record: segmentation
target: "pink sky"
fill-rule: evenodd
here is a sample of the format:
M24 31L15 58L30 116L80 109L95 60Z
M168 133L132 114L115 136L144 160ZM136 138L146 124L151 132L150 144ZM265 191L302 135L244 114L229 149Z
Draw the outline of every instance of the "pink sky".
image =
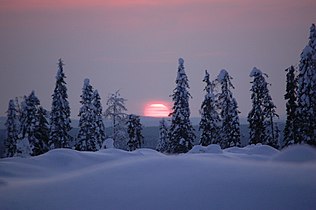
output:
M151 1L141 0L112 0L108 1L96 0L1 0L0 5L0 70L0 95L2 103L0 105L0 115L4 115L10 98L27 94L34 89L41 100L45 108L50 109L51 100L50 96L53 90L57 59L61 56L65 60L68 79L69 97L72 108L72 115L76 116L80 105L79 98L83 80L88 77L95 88L99 90L105 107L105 99L108 94L121 88L121 95L128 99L129 113L142 114L144 105L149 101L161 100L170 103L169 96L174 88L178 57L184 57L193 97L191 101L192 115L199 116L198 111L203 95L203 72L208 68L213 79L223 67L232 75L236 89L234 93L243 116L247 115L250 108L250 82L249 73L254 65L270 75L271 93L281 116L285 113L284 99L285 75L284 68L298 63L300 53L306 44L310 25L316 21L316 1L308 0L297 1L289 0L270 0L266 1L246 0L155 0ZM12 84L16 84L14 88L10 88Z

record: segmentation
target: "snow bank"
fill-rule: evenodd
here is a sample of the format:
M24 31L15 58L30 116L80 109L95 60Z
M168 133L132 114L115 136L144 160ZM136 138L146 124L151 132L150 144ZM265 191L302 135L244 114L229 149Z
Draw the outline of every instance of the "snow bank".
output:
M211 144L213 145L210 145L206 147L200 145L196 145L188 152L191 153L209 153L218 154L222 154L223 152L220 147L220 146L216 144Z
M295 162L299 163L308 162L316 162L316 149L311 147L307 145L294 145L296 146L291 146L287 148L286 148L279 154L272 159L278 161L291 162Z
M11 209L118 209L315 209L316 183L315 177L316 169L315 150L309 147L293 147L280 152L263 145L253 145L243 148L234 148L222 150L217 145L211 145L207 147L196 146L190 152L195 154L165 155L149 149L142 149L130 152L114 149L108 149L97 152L80 152L64 149L57 149L40 156L32 158L8 158L0 160L0 202L2 210ZM297 164L297 158L307 153L312 154L304 164ZM257 160L258 154L267 158ZM287 161L285 165L283 160Z

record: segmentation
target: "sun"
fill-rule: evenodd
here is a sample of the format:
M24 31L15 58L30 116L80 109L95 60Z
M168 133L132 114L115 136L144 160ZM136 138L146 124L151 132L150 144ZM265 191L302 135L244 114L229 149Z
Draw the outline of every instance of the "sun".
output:
M145 106L144 111L144 116L153 117L168 117L170 110L167 104L167 103L160 102L156 103L155 102L153 103L149 103Z

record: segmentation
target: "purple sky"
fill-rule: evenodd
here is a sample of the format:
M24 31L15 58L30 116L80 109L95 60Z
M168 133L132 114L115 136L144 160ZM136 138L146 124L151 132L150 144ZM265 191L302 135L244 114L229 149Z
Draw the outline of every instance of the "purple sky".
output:
M199 107L204 96L203 89L204 70L208 69L213 80L223 67L231 74L236 89L232 92L237 100L242 117L247 115L251 107L249 90L251 86L249 74L254 65L269 75L270 91L280 115L285 115L285 104L283 97L285 90L285 68L298 64L301 51L307 43L310 25L316 21L316 0L267 0L263 1L249 0L130 0L112 0L108 1L96 0L23 0L1 0L0 8L0 115L5 115L9 99L19 96L28 95L33 89L46 109L51 109L51 97L54 87L58 58L63 58L66 64L65 71L72 116L77 116L80 105L80 96L84 78L89 78L92 86L100 92L104 109L107 95L120 89L121 95L127 99L128 112L142 115L145 104L151 101L162 101L171 102L170 94L175 86L178 57L184 57L186 72L190 81L192 99L190 105L192 116L198 116Z

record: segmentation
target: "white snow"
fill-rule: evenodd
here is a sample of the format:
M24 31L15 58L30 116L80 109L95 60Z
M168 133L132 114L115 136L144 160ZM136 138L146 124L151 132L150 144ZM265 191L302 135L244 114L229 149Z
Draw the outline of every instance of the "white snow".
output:
M179 58L178 61L179 65L183 65L184 63L184 59L183 58Z
M248 76L253 77L257 76L262 75L262 71L255 67L254 67L250 73L251 74Z
M217 78L220 82L225 80L225 78L228 74L228 72L224 69L222 69L219 74Z
M257 209L315 209L316 203L316 150L308 146L293 146L281 152L268 146L258 145L251 145L244 148L231 148L222 150L216 145L211 145L207 147L195 146L189 154L173 155L165 155L149 149L140 149L133 152L127 152L115 149L108 149L97 152L82 152L66 149L56 149L40 156L29 158L8 158L0 160L0 210L15 209L74 209L78 210L83 209Z

